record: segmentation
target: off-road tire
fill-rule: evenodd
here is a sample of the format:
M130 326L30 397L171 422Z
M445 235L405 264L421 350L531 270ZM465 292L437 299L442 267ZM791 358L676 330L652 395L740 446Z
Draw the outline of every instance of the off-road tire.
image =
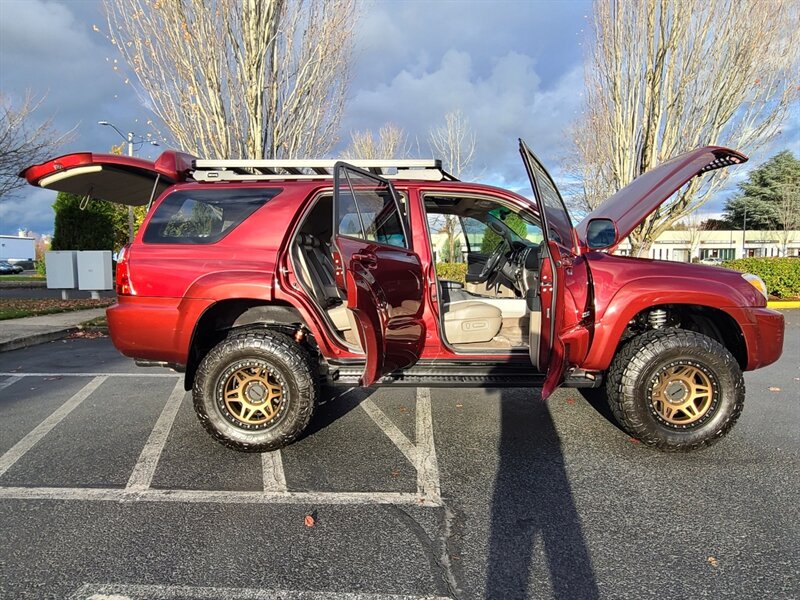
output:
M611 410L621 427L632 436L647 445L668 452L687 452L711 445L727 434L741 414L745 395L745 386L740 366L728 350L714 339L699 333L680 329L666 328L647 332L628 341L618 352L609 369L606 386L608 401ZM658 375L669 366L685 364L702 371L712 383L711 404L702 420L690 426L681 426L667 423L661 419L651 400L652 389Z
M195 410L202 425L219 443L234 450L246 452L261 452L277 450L286 446L298 438L308 426L319 399L319 384L315 366L309 353L285 334L259 327L248 327L234 330L207 354L198 367L192 392ZM285 391L281 399L285 404L275 423L254 431L237 426L230 414L225 415L225 404L220 397L226 371L247 360L262 361L277 373L284 385Z

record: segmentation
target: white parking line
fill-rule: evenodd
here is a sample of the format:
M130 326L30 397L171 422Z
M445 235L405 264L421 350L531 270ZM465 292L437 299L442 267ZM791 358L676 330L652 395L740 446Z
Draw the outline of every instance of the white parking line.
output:
M263 490L266 492L274 491L287 492L287 485L280 451L273 452L267 452L262 454L262 468Z
M437 503L441 503L441 493L438 463L434 444L430 388L417 388L416 395L416 431L418 455L418 461L415 465L418 473L417 485L419 494L428 498Z
M22 379L20 378L22 377L15 375L11 375L8 379L2 382L0 382L0 390L2 390Z
M157 465L178 411L186 392L183 385L183 381L179 379L176 384L145 445L141 452L136 464L126 486L128 490L143 490L150 487Z
M0 499L88 500L125 502L148 501L200 503L301 504L395 504L433 507L442 505L439 470L434 444L430 389L418 388L416 394L416 443L412 443L369 397L361 402L361 406L372 420L417 470L417 492L294 492L288 490L281 453L274 452L262 454L262 491L151 489L152 480L184 395L183 382L179 378L142 450L125 488L0 487ZM91 381L62 405L0 458L0 477L109 377L129 377L135 374L37 373L0 373L18 379L23 377L94 376ZM176 378L176 374L149 375Z
M43 421L3 455L0 459L0 477L6 472L29 450L100 386L108 377L100 376L93 379L62 405L54 411Z
M0 372L0 376L33 377L95 377L99 376L108 377L134 377L138 378L143 377L183 377L183 373L110 373L88 372L32 372L28 373L12 372Z
M85 584L68 598L68 600L186 600L218 600L224 598L230 600L448 600L443 596L419 596L384 594L334 592L275 590L247 588L205 587L158 585L127 585L113 584L109 585Z
M418 464L418 452L415 446L374 403L371 399L368 398L361 401L360 405L375 423L394 444L406 457L412 465Z
M441 500L436 500L413 493L399 492L279 492L203 490L148 489L140 491L121 488L9 487L0 487L0 500L81 500L127 502L145 501L158 502L205 503L224 504L274 504L351 505L395 504L434 507L441 505Z

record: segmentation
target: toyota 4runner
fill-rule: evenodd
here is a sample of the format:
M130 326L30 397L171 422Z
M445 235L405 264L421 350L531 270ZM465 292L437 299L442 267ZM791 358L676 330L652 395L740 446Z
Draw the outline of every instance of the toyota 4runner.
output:
M705 147L683 154L638 177L574 227L555 183L522 140L519 148L533 188L533 200L503 189L455 180L433 160L362 161L204 160L169 150L153 162L123 156L76 153L30 167L21 174L33 185L131 205L148 205L147 216L133 243L120 252L116 270L117 303L107 310L110 333L116 348L142 365L165 365L184 372L201 424L222 444L241 451L269 451L288 445L305 431L325 385L538 386L544 400L558 387L605 387L609 405L622 428L646 444L666 451L687 451L709 445L727 433L741 413L745 394L742 372L774 363L782 353L783 315L766 308L767 291L760 278L716 267L618 256L609 253L669 197L697 175L748 160L744 155L724 147ZM466 283L441 278L436 267L441 258L466 264Z

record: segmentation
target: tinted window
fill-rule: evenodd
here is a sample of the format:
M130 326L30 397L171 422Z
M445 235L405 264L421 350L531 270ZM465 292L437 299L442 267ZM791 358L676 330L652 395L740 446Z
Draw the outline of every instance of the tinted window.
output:
M281 189L256 189L202 190L179 191L170 195L161 202L149 222L143 238L145 243L208 244L218 241L269 200L279 193Z
M346 167L339 167L338 174L336 213L337 217L337 233L383 244L406 248L407 246L403 223L393 191L385 182L365 175Z

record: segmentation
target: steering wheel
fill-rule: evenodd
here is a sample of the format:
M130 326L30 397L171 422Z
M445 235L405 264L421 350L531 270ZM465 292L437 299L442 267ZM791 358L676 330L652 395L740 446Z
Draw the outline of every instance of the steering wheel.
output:
M493 273L501 266L501 262L505 257L505 249L506 243L503 239L497 246L490 255L487 260L478 276L477 283L485 283Z

